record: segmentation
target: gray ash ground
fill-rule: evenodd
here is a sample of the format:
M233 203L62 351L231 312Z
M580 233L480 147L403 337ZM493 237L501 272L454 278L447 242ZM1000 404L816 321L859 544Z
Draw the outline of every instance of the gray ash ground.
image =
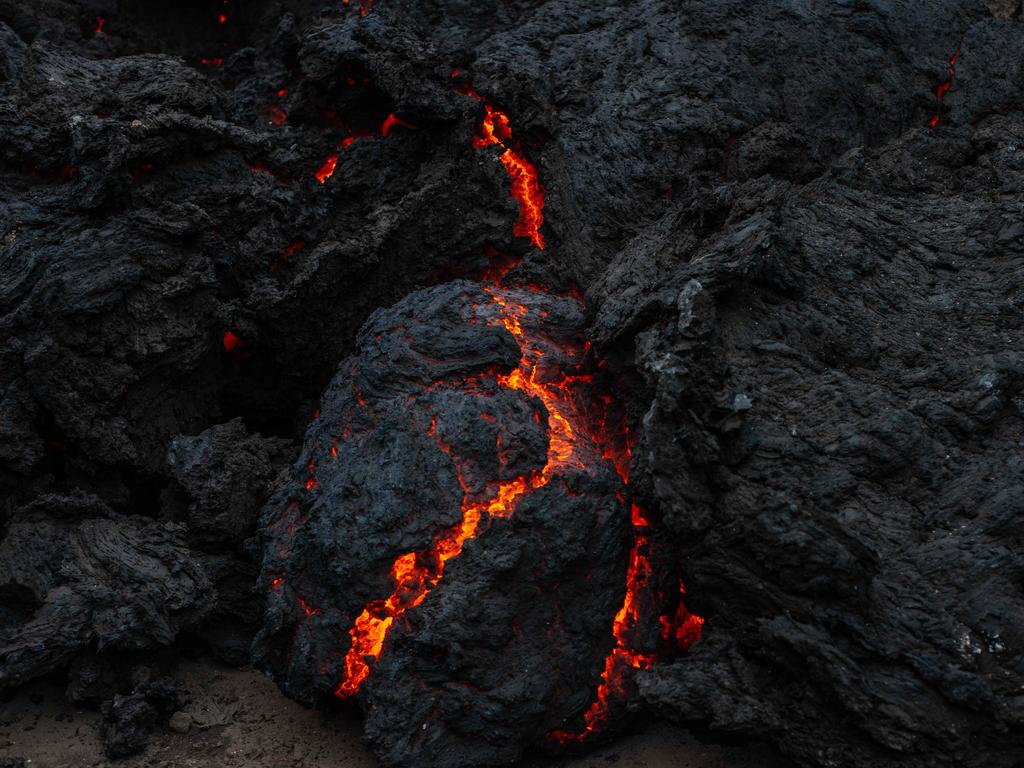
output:
M305 485L325 414L334 414L337 366L366 352L371 318L417 306L423 291L479 284L498 253L522 262L508 277L560 297L578 289L582 308L569 324L612 387L634 440L627 494L647 511L661 547L656 574L685 580L687 606L706 620L700 642L635 674L603 737L655 716L723 738L767 742L804 766L1013 766L1024 762L1024 549L1024 69L1020 2L733 0L375 1L192 0L164 8L137 0L0 0L0 689L12 697L44 677L101 721L111 755L142 749L184 705L179 657L199 651L239 666L256 657L295 698L328 703L344 667L302 664L347 655L348 628L363 605L388 594L387 561L421 546L458 517L461 494L434 445L410 431L398 475L435 471L426 517L378 516L340 541L299 533L303 559L281 563L269 510ZM385 648L359 697L377 754L396 766L427 754L408 729L429 701L446 725L428 752L437 765L483 758L508 763L547 743L547 728L580 729L614 639L610 624L625 587L631 532L626 513L598 530L577 560L556 546L553 568L593 562L597 586L526 604L516 585L477 621L441 621L445 611L469 611L492 563L461 555ZM514 339L498 327L466 348L389 360L373 398L433 368L515 365ZM500 653L509 614L532 618L575 600L579 614L561 650L528 642L506 658ZM508 147L533 164L544 190L543 224L531 242L509 174ZM303 659L287 658L304 615L286 612L273 570L322 599ZM548 674L523 678L530 708L488 698L486 675L521 659L549 666ZM561 498L483 533L514 550L560 517ZM518 420L529 400L508 396L502 411L526 469L543 460L543 433ZM324 476L338 526L346 522L346 483ZM614 472L582 497L617 507ZM462 669L438 661L428 651L463 640ZM434 318L419 333L451 341L453 329ZM461 409L455 397L438 405L455 424ZM491 472L496 454L465 446ZM489 113L499 139L480 138Z

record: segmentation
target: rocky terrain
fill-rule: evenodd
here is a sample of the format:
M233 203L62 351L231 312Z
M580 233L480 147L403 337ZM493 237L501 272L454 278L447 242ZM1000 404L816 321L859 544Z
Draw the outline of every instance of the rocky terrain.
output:
M177 663L183 649L267 670L289 697L332 708L339 697L359 703L371 745L385 765L512 765L525 754L586 750L653 716L726 739L768 741L799 766L1014 766L1024 761L1024 223L1024 25L1019 2L873 0L695 1L193 0L170 7L130 0L0 0L0 688L12 696L38 678L59 680L71 705L95 708L110 757L138 752L186 703Z

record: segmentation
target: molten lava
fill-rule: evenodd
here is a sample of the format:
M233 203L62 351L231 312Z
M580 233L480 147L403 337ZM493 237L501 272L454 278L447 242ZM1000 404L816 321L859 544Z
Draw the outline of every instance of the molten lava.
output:
M222 344L225 350L230 353L233 353L241 350L244 346L243 340L230 330L228 330L223 334Z
M519 207L519 216L512 230L517 237L527 237L539 249L544 249L544 241L539 229L543 223L544 190L539 181L536 167L526 159L517 143L513 139L508 115L495 109L470 88L464 87L459 89L464 94L483 101L485 108L485 116L479 132L473 142L475 148L482 148L496 144L504 150L499 158L512 181L512 194ZM451 75L456 78L459 73L457 69Z
M625 598L613 621L613 635L617 644L606 658L595 700L583 715L584 729L578 732L559 730L547 735L555 743L583 742L601 731L608 723L611 713L612 698L627 698L629 691L630 680L628 676L631 669L648 669L658 661L657 654L638 652L631 647L631 636L642 618L640 614L640 595L649 589L653 571L648 553L649 541L647 531L649 523L643 510L634 503L631 508L631 517L634 530L634 539L627 570ZM704 619L688 612L684 602L680 601L675 617L661 616L662 635L674 639L680 650L684 650L699 640Z
M949 76L947 80L939 85L936 90L936 101L937 111L930 121L930 127L935 128L940 122L943 114L942 110L945 96L952 87L956 73L956 66L959 56L959 49L954 51L949 61Z
M332 176L336 168L339 157L337 154L328 156L322 166L315 174L316 179L322 184L325 184L328 178Z
M381 125L379 133L384 137L389 136L392 130L397 127L402 127L408 129L415 129L415 126L399 118L393 113L385 118ZM340 156L335 154L329 156L315 175L318 181L323 185L333 174ZM340 149L348 149L358 139L370 137L377 135L371 130L355 130L349 129L349 135L341 139L339 143ZM333 111L325 111L325 116L344 126L344 121L340 120Z

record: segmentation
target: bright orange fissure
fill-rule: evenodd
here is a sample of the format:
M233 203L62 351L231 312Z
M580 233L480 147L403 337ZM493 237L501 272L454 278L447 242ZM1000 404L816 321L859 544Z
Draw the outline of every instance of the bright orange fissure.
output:
M384 641L395 620L408 610L419 605L443 577L445 562L461 554L465 541L476 538L482 518L504 518L510 516L523 496L546 485L557 471L574 462L575 430L573 423L580 419L564 385L573 381L568 377L556 383L538 382L538 368L543 354L531 343L519 320L529 311L525 306L513 303L497 289L488 287L488 291L500 310L500 322L518 342L522 353L519 365L513 372L496 377L499 385L539 398L548 412L549 443L546 464L540 471L493 484L488 498L481 500L465 495L462 504L462 521L439 537L432 548L425 552L404 554L395 560L391 572L395 589L389 597L370 603L357 618L350 632L352 644L345 658L343 676L335 692L340 698L355 695L371 672L371 666L380 656ZM428 432L435 437L436 419ZM439 441L439 446L448 453L448 448Z
M548 738L558 743L582 742L604 729L610 718L610 706L613 698L627 698L629 682L627 674L630 669L650 669L658 660L657 654L636 652L631 646L631 634L641 620L639 598L649 587L653 570L647 551L649 544L647 530L649 523L643 510L635 502L631 507L631 515L634 532L634 542L629 556L624 602L613 620L613 633L616 643L610 654L606 658L595 700L584 714L584 730L577 732L559 730L548 734ZM661 616L663 638L667 641L674 640L680 650L684 650L700 639L704 619L688 612L681 600L676 617Z
M481 148L496 144L505 149L499 158L512 181L511 192L519 207L519 215L513 229L514 236L529 238L536 247L543 250L545 246L540 228L543 223L544 189L540 183L536 168L523 154L513 138L508 116L492 107L489 103L469 88L465 88L460 92L483 101L485 108L485 115L480 131L473 141L474 147Z

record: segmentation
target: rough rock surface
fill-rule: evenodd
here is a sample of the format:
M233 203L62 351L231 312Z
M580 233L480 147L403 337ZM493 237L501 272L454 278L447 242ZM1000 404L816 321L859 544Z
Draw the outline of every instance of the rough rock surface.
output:
M800 765L1013 766L1024 761L1024 607L1020 523L1024 508L1024 229L1024 114L1024 33L1019 4L960 0L644 0L516 2L259 0L233 4L221 25L215 0L161 7L127 0L0 0L0 645L0 680L9 685L64 667L99 644L151 653L187 630L237 661L253 624L225 635L232 616L250 615L257 566L242 540L282 459L280 440L299 440L339 362L374 345L356 332L372 313L427 285L481 274L493 249L525 257L520 282L582 290L587 315L573 320L615 378L636 439L630 485L671 545L693 609L708 622L690 654L640 673L634 707L729 734L770 738ZM568 661L536 684L572 683L502 736L507 752L480 738L455 705L483 700L438 681L430 644L464 633L470 670L484 663L488 622L441 619L440 610L479 606L471 553L487 537L537 535L516 517L486 529L414 615L418 631L400 630L361 693L380 754L397 765L425 748L406 734L380 735L409 714L408 687L429 680L442 715L430 755L450 750L508 760L542 735L550 714L579 719L607 644L629 538L619 529L597 575L608 582L578 593L598 619L565 654L538 646L535 659ZM406 523L397 507L344 529L366 552L314 535L301 557L346 553L269 590L270 624L260 647L290 693L305 700L329 692L337 666L310 674L276 656L292 623L315 653L343 655L350 616L381 593L392 557L456 520L461 490L430 441L396 416L399 423L376 438L408 442L406 472L419 461L439 472L434 488L388 487L385 472L368 478L380 491L428 510ZM465 82L504 113L545 188L542 252L512 234L517 207L496 147L473 147L486 107L450 86ZM396 357L365 398L388 398L429 369L469 362ZM217 444L229 472L221 486L201 458L186 475L166 454L180 436L196 455ZM483 326L481 364L515 364L507 334ZM315 444L345 388L336 380L301 452L305 460L330 446ZM544 435L522 428L527 467ZM310 619L292 598L328 597ZM302 460L279 502L308 480ZM327 473L324 491L339 494L345 478ZM539 526L565 500L533 511ZM248 447L236 458L223 451L234 439ZM286 565L267 550L264 573ZM552 608L542 595L523 614ZM496 618L514 609L491 600Z
M182 628L198 622L208 609L212 590L205 574L189 554L180 525L114 514L94 496L45 496L13 513L5 522L5 532L0 547L0 584L4 597L0 609L0 687L8 688L65 665L81 651L94 647L99 651L124 652L169 646Z
M263 581L274 590L258 648L288 694L309 701L354 683L347 657L357 636L345 637L362 612L385 613L388 594L409 609L398 613L361 695L367 711L367 734L387 764L415 766L467 766L509 764L588 705L612 641L612 620L623 601L629 543L629 511L623 483L597 434L607 420L589 377L579 374L586 348L579 336L585 317L577 300L532 289L494 288L461 281L414 293L394 307L374 314L358 335L357 355L343 362L325 394L318 419L311 426L292 482L267 506ZM518 388L502 375L520 371L524 355L535 361L534 380L557 382L549 392L565 398L557 403ZM397 565L407 553L417 553L417 572L397 578ZM452 540L452 530L463 536L450 560L436 542ZM658 612L644 616L656 639ZM483 519L466 534L465 522L475 513ZM501 324L514 316L515 332ZM430 583L420 599L419 581Z

